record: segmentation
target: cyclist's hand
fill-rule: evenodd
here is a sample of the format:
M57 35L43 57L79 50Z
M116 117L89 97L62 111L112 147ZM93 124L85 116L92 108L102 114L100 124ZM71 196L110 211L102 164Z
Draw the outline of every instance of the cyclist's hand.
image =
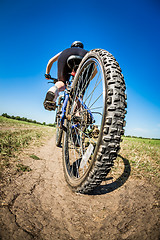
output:
M51 79L51 75L50 74L46 74L44 75L46 79Z

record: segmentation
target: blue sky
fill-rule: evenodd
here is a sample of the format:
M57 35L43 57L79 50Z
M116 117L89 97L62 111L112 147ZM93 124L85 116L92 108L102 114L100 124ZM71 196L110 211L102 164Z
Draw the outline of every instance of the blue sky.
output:
M160 138L160 79L159 75L160 35L160 4L158 0L116 0L112 1L108 0L65 1L61 0L0 0L0 108L0 114L7 113L10 115L25 117L42 122L53 123L55 117L55 113L46 111L43 107L43 102L46 92L50 86L44 78L45 71L48 60L57 53L70 46L73 41L78 40L83 41L86 49L90 50L94 48L102 48L112 53L119 63L126 81L128 100L126 135L131 135ZM56 77L57 72L55 63L50 74Z

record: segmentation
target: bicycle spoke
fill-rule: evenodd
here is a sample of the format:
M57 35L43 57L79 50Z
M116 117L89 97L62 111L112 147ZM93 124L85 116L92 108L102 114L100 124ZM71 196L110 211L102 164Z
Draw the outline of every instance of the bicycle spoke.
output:
M91 80L92 77L94 72L94 67L92 71L92 72L89 78L88 79L88 80L85 85L83 91L82 89L82 93L87 86ZM87 88L86 97L88 94L89 88ZM88 69L89 69L89 68L88 67Z
M86 80L88 75L89 69L90 71L89 66L85 77L82 84L85 83L84 87L81 87L80 96L84 90L85 90L91 79L94 72L94 68L92 71L90 75L90 76L86 82ZM84 72L84 74L86 70L85 68ZM81 77L82 80L83 76L82 78L83 74ZM92 64L93 64L93 63L92 62ZM90 65L91 67L91 64Z
M78 178L84 174L89 165L89 162L92 158L93 153L86 152L89 146L91 148L97 144L96 138L94 134L92 136L92 129L95 124L87 122L89 117L94 119L98 119L93 117L99 114L98 121L96 120L96 125L100 130L101 125L99 122L102 115L101 110L104 108L99 103L97 107L96 104L103 93L103 87L101 94L99 86L101 86L102 80L98 66L96 63L91 62L90 64L85 67L83 71L79 77L79 81L77 81L75 89L71 103L71 107L68 114L71 115L71 121L69 124L68 143L70 174ZM90 155L84 157L85 153ZM84 163L80 166L81 161ZM99 93L98 96L97 98L97 93ZM94 75L95 70L96 74ZM92 114L91 116L90 111ZM79 124L79 126L76 125ZM93 83L93 88L92 86ZM96 99L95 98L96 95Z
M101 109L103 109L103 107L93 107L95 108L90 108L90 110Z
M75 160L76 161L72 161L71 170L74 176L74 172L73 168L74 164L73 166L74 162L76 163L76 167L77 171L76 170L77 177L79 177L79 173L77 163L77 159L75 149L74 143L71 131L71 128L68 129L70 129L70 133L71 145L73 145ZM79 154L79 153L78 152L78 154Z
M91 100L93 96L93 94L95 90L98 86L102 80L101 78L100 80L97 85L98 78L99 80L100 72L99 74L96 81L94 89L92 91L88 97L86 95L86 99L84 101L85 104L86 102L90 96L91 96L90 100L88 104L89 105Z
M76 96L81 96L81 95L86 87L89 83L94 71L94 68L92 71L90 76L86 82L87 75L89 71L89 67L88 67L86 76L84 80L82 82L82 75L81 77L79 83L78 81L78 86L77 87L75 96L74 101L75 101ZM84 85L82 84L85 83L84 87L81 86L81 88L80 88L80 84ZM84 73L86 70L85 68L85 70ZM77 111L79 110L78 108ZM75 114L76 116L76 111Z
M89 140L95 143L97 143L86 134L82 131L80 130Z
M88 107L90 108L94 105L103 94L104 93L101 93L98 98L94 101L92 105Z

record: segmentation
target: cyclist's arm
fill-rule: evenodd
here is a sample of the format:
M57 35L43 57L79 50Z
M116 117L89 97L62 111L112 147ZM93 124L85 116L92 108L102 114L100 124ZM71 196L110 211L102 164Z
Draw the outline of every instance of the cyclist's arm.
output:
M54 62L58 60L58 58L61 53L62 52L59 53L53 57L49 60L46 68L46 74L49 74L52 66Z

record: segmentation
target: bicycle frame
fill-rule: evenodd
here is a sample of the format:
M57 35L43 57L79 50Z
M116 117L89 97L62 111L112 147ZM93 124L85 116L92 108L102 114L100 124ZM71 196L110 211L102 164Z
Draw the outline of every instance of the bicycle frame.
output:
M66 89L64 92L64 101L62 107L62 113L60 119L60 128L63 128L64 121L66 118L66 111L67 105L69 98L69 91ZM92 122L94 122L94 120L93 116L91 112L86 105L82 100L81 98L78 98L78 100L80 103L84 108L85 109L86 109L92 119ZM73 128L77 126L78 125L73 126L75 125L72 126Z
M67 94L65 89L64 96L64 101L62 107L62 114L60 118L60 127L63 128L64 121L66 117L66 109L69 98L69 94L68 92Z

